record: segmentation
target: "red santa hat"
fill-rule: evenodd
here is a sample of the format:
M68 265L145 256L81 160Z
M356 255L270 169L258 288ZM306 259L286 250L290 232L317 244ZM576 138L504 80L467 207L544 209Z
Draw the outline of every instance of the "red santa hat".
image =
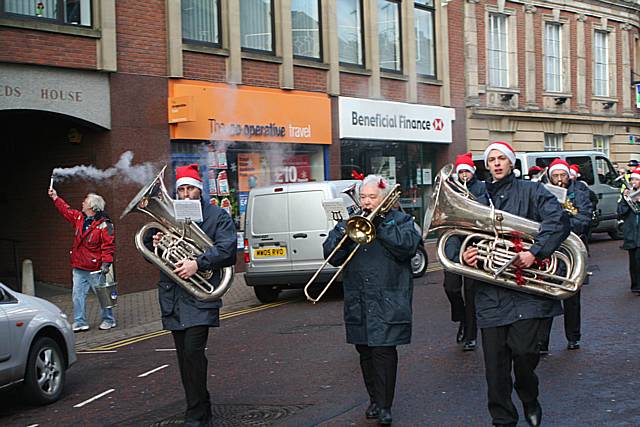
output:
M528 175L535 175L542 171L543 169L542 167L535 165L533 166L531 166L528 170Z
M640 167L638 168L636 168L631 171L630 178L640 179Z
M198 171L198 164L191 164L190 165L178 167L176 169L176 188L177 188L183 185L190 185L199 188L201 191L203 188L203 183Z
M456 157L455 165L456 173L460 173L462 171L468 171L475 174L476 168L473 162L472 155L471 151Z
M511 146L505 142L497 141L490 144L485 150L483 156L484 162L486 167L489 167L487 162L489 153L493 150L498 150L507 156L513 166L514 166L516 161L515 152Z
M575 177L579 177L580 175L580 171L579 166L575 164L571 164L569 167L570 171L570 175Z
M565 160L558 158L557 158L550 164L548 172L550 176L554 171L558 170L563 171L568 175L570 174L570 170L569 165Z

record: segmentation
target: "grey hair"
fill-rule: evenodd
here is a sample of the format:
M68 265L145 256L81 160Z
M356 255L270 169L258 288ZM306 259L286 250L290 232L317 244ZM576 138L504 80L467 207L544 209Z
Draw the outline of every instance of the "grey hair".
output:
M391 191L391 187L389 183L385 178L380 175L371 174L365 177L360 187L360 192L366 186L374 186L379 189L380 195L383 198L387 196ZM384 188L380 188L379 185L381 182L384 184Z
M101 196L94 193L88 193L87 198L88 204L91 209L96 212L100 212L104 211L105 207L106 204L104 200Z

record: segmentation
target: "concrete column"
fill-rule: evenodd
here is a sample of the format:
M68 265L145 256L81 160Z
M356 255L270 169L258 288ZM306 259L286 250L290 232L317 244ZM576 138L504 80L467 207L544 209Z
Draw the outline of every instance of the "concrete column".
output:
M417 102L417 84L416 61L416 41L415 24L414 3L411 1L401 2L401 15L402 19L401 28L406 29L402 35L402 52L403 74L408 76L408 81L406 87L406 96L409 102Z
M372 0L368 2L363 2L364 8L364 14L365 50L366 68L371 70L371 75L369 79L369 94L370 98L381 98L380 67L379 42L378 39L378 13L376 0Z
M525 41L525 73L526 107L530 109L537 109L536 100L536 50L535 48L536 40L534 36L534 16L536 9L534 5L528 4L525 7L525 30L524 34L526 34Z
M578 111L585 112L589 111L586 102L586 56L585 33L585 27L586 15L580 13L576 18L576 45L577 65L576 63L577 71L576 84L577 90L576 97L577 107Z
M436 15L437 30L436 33L437 46L439 47L438 64L438 78L442 81L441 94L441 106L451 106L451 82L450 75L449 52L448 22L448 10L447 3L436 2L436 12L439 11Z
M25 259L22 264L22 283L21 292L27 295L35 295L35 285L33 267L32 261L29 259Z
M227 39L228 41L229 55L226 66L227 76L228 83L242 84L242 58L241 45L240 22L240 9L239 0L223 0L223 12L226 3L227 13L220 16L227 16L228 18L226 35L228 34Z
M322 9L323 14L322 18L323 26L324 56L323 54L324 62L329 64L329 70L327 78L327 83L328 93L336 96L340 94L340 76L339 49L337 19L337 11L336 0L328 0L322 4L325 6Z
M116 19L115 0L93 1L94 11L94 22L97 22L101 32L101 36L97 41L97 69L105 71L117 72L117 56L116 33Z
M479 105L478 61L478 45L477 22L476 9L478 0L466 0L464 4L464 52L465 58L464 65L464 70L466 82L466 105Z
M275 35L277 44L279 38L281 44L279 49L282 59L282 63L279 68L280 74L280 85L282 89L294 89L293 59L292 36L291 7L291 0L279 0L279 13L276 13L275 22L275 27L279 32L279 36Z
M168 73L169 77L183 77L183 72L182 38L181 17L181 4L180 0L166 0L167 29L168 51Z

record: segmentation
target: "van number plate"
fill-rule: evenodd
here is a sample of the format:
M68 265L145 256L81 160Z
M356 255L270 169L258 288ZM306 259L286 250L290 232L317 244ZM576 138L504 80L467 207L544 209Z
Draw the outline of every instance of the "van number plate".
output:
M254 249L253 254L255 259L256 258L279 257L286 257L286 247L269 247L271 248L266 248Z

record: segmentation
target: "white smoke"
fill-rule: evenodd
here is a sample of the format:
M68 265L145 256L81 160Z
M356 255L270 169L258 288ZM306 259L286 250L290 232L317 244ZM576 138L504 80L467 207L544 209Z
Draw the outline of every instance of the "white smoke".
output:
M133 151L128 151L123 153L118 161L114 166L107 169L99 169L91 165L87 166L83 165L66 168L54 168L52 175L54 182L62 182L71 179L80 179L96 181L102 181L112 179L117 179L129 183L145 184L155 177L157 166L150 162L146 162L141 164L132 165L132 160L134 156Z

